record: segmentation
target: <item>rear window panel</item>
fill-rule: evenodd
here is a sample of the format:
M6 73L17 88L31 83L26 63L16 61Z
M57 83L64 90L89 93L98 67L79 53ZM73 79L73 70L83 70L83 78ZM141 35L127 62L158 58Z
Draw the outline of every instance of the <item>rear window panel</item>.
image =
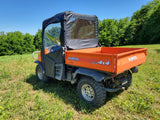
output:
M95 38L95 22L90 20L80 19L75 19L71 18L71 39L90 39Z

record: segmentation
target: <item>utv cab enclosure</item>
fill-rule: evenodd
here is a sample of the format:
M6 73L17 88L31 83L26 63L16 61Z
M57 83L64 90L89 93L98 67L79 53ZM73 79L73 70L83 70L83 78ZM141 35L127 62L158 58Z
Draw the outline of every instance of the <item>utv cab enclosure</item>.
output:
M38 64L36 68L36 75L38 80L43 82L47 82L51 78L59 80L68 81L72 84L77 83L77 90L80 98L90 104L94 106L100 106L105 103L107 92L115 92L122 89L127 89L131 85L132 79L132 73L138 72L137 66L145 62L146 60L146 48L129 48L107 47L101 47L99 43L98 36L98 18L94 15L87 15L79 14L68 11L57 14L43 22L42 35L42 49L39 53L38 59L34 62Z

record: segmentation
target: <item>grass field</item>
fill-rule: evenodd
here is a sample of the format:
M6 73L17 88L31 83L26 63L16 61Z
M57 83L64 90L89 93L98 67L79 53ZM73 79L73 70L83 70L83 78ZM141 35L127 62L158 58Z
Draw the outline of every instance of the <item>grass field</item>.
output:
M54 81L48 84L40 83L36 83L35 70L36 65L32 58L31 54L21 55L8 56L4 56L0 57L0 119L5 120L9 119L18 120L37 119L43 120L47 119L68 120L72 119L76 120L81 119L90 120L117 119L132 119L136 120L143 119L160 119L160 44L155 45L127 46L128 47L144 47L148 49L147 54L147 62L137 68L139 68L139 73L133 75L133 81L131 87L126 91L122 91L115 93L109 93L107 99L106 104L99 108L94 108L88 105L79 99L76 89L76 86L70 84L70 83L58 81L52 80Z

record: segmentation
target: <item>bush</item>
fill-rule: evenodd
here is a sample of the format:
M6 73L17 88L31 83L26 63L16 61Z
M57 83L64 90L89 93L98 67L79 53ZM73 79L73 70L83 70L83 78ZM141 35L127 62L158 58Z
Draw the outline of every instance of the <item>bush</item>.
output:
M31 35L27 33L24 36L21 32L17 31L14 31L16 32L9 32L5 34L4 32L0 32L0 56L5 55L21 54L32 52L35 50L35 45L34 47L33 40L34 36Z

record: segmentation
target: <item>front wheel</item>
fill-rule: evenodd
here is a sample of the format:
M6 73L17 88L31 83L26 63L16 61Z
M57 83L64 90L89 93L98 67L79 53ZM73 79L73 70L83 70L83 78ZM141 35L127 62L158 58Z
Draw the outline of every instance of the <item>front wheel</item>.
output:
M86 102L96 107L98 107L104 104L106 99L106 90L105 92L103 83L97 82L91 78L89 77L81 77L78 83L77 88L78 93L80 98Z
M46 83L49 81L49 78L44 74L42 69L39 64L36 66L36 76L38 81Z

